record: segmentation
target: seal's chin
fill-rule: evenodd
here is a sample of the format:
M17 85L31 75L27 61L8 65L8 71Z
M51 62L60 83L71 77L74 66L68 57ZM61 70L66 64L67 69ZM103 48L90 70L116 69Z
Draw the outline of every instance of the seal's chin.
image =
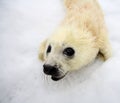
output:
M65 77L65 75L61 76L57 77L59 76L51 76L51 78L52 80L57 81Z

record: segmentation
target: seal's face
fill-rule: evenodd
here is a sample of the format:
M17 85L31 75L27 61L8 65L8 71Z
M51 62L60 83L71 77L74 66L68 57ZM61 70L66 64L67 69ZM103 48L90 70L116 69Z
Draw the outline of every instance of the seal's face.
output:
M53 80L58 80L64 77L70 69L71 68L71 64L74 59L76 54L75 55L75 51L74 47L70 46L65 46L64 44L54 43L48 43L47 48L46 46L46 51L45 58L46 58L44 66L43 64L44 69L44 73L48 75L51 75Z
M96 56L98 52L98 50L95 46L94 38L90 38L93 37L87 33L83 36L84 35L80 36L76 35L76 32L72 32L68 30L60 30L63 32L58 32L50 38L46 40L46 43L44 43L44 47L40 47L45 50L41 50L42 53L40 53L40 58L43 58L44 62L43 69L44 73L48 75L51 75L52 80L56 80L55 81L62 79L68 72L73 70L77 70L82 67L86 65L92 61Z

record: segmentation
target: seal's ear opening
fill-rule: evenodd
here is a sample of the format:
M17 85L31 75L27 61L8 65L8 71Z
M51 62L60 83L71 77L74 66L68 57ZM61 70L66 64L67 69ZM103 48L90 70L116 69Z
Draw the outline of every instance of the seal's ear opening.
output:
M39 53L39 58L42 62L43 61L46 59L44 57L45 49L47 41L48 40L44 40L41 44L40 46Z

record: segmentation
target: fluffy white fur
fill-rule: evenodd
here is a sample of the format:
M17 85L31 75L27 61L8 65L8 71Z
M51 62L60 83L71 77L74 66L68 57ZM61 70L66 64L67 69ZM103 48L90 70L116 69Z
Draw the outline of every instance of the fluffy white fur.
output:
M103 59L106 60L110 57L111 57L111 47L108 38L106 27L104 21L104 17L101 9L97 1L98 0L64 0L65 5L66 9L66 15L64 19L61 23L60 25L50 37L41 44L40 49L39 58L47 64L53 65L58 64L62 66L62 68L65 72L79 69L84 66L95 60L95 59L98 54L103 54L101 55L105 58ZM74 58L70 59L65 57L64 56L62 53L65 47L70 47L74 48L75 52ZM52 50L50 54L48 55L47 56L46 51L48 47L48 45L51 45L52 46Z

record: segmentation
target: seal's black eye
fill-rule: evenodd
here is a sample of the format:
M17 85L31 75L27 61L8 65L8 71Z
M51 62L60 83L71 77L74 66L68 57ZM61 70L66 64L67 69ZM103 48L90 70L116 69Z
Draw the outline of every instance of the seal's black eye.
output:
M73 48L69 47L68 47L64 49L63 54L67 56L73 56L75 52Z
M47 49L47 53L50 53L51 51L51 45L49 45Z

